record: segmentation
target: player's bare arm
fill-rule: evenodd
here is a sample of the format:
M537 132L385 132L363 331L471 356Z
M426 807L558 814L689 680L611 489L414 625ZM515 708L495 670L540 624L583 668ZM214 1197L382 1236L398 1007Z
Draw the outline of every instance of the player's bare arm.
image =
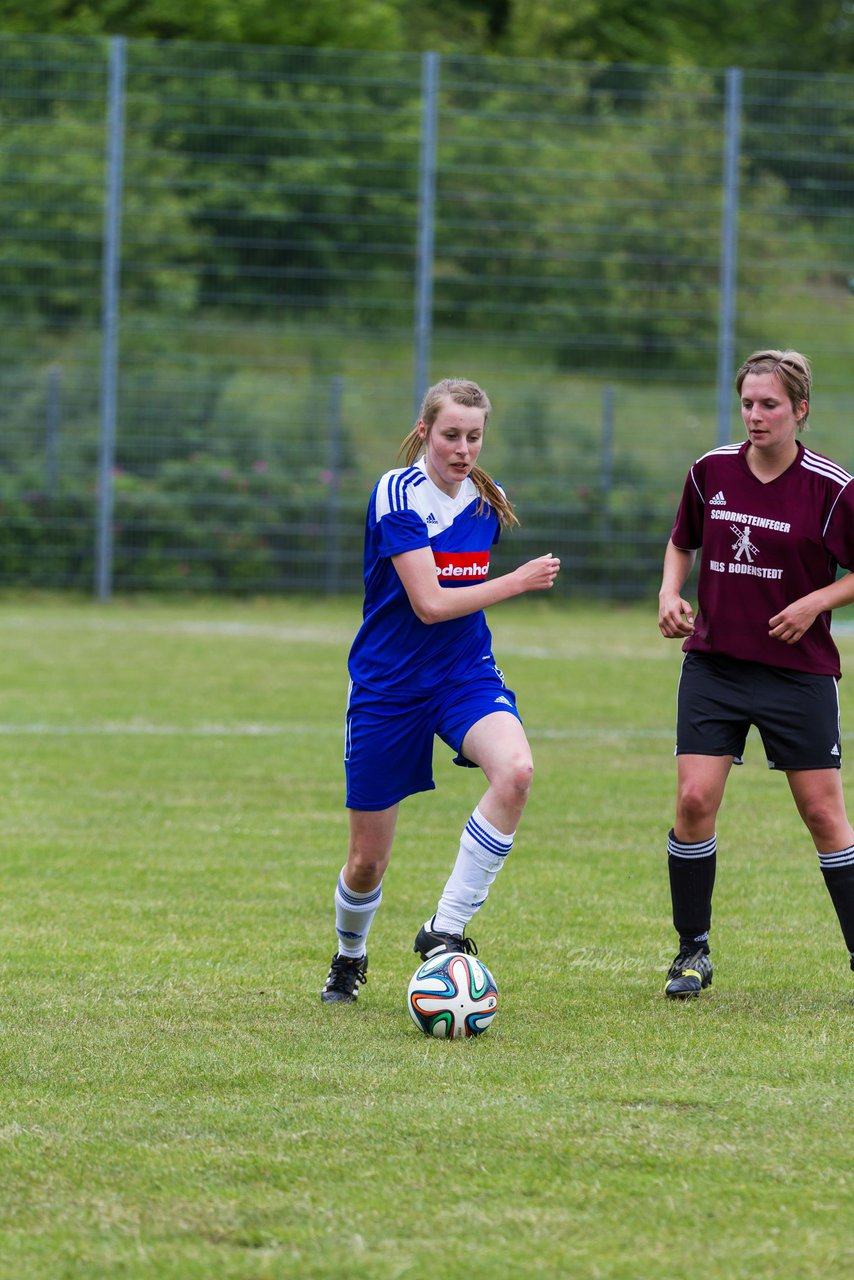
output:
M549 553L527 562L511 572L494 579L468 586L449 588L442 587L437 580L435 560L429 548L423 547L394 556L392 560L414 611L421 622L430 624L466 616L497 603L528 592L546 590L552 587L560 567L560 560Z
M789 645L796 644L809 629L819 614L854 603L854 574L848 573L827 587L815 591L793 602L769 620L769 636Z
M682 588L690 573L696 557L696 551L677 548L670 539L665 554L661 588L659 594L659 627L664 638L684 638L692 634L694 629L694 614L691 604L682 595Z

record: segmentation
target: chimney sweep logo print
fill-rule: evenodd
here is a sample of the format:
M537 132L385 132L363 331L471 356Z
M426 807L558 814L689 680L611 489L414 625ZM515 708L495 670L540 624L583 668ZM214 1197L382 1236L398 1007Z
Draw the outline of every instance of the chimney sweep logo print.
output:
M732 549L735 553L735 561L741 561L744 556L747 563L753 563L754 558L758 553L758 549L752 541L750 536L751 532L751 526L746 524L743 528L731 523L731 530L736 536L736 540L732 545Z

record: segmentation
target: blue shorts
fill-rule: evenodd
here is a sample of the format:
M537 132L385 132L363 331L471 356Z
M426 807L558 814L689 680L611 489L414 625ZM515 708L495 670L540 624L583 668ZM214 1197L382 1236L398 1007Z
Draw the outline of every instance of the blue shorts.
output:
M490 665L463 683L439 686L434 693L404 697L386 695L351 684L347 708L345 741L346 807L359 811L375 811L389 808L413 793L435 789L432 768L434 734L438 736L457 753L454 763L467 767L477 767L460 754L465 735L474 724L493 712L506 711L520 720L514 692L506 687L500 670Z

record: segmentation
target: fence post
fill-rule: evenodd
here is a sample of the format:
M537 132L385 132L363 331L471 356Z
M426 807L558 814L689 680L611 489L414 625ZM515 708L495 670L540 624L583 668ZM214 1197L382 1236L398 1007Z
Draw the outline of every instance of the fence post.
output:
M610 515L611 493L613 486L614 399L614 389L612 384L606 383L602 390L602 418L600 460L600 497L602 512L601 528L603 541L607 543L610 539Z
M329 414L330 418L329 461L329 490L327 506L327 537L326 594L333 595L338 592L340 584L340 476L342 456L342 415L341 411L343 387L343 379L339 374L330 379Z
M428 51L422 58L421 132L419 164L418 212L415 285L415 350L414 407L413 420L417 419L424 393L428 387L432 329L433 269L435 226L436 154L440 54Z
M45 476L45 488L49 497L55 497L58 487L59 463L59 443L61 408L61 366L54 362L48 369L46 405Z
M717 370L717 446L728 443L730 439L732 380L734 368L734 336L736 309L737 230L739 205L739 171L742 92L742 70L732 66L726 71L725 88L725 120L723 186L723 208L721 232L720 283Z
M105 184L104 239L102 255L102 347L100 393L100 433L97 500L95 584L96 597L102 601L109 600L112 587L113 519L113 477L115 452L120 252L124 134L124 90L126 59L126 41L124 37L111 37L109 47L109 65Z
M614 408L615 398L613 385L607 382L602 389L600 461L600 550L602 566L599 573L598 593L603 598L610 599L613 587L610 573L612 532L611 525L611 503L613 484L614 442Z

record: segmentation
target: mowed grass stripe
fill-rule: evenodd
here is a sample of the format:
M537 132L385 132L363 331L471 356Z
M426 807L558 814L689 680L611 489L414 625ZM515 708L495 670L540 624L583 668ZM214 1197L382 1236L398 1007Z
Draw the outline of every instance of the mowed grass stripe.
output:
M335 736L342 738L343 732L341 726L299 723L279 724L224 724L176 725L130 722L123 724L46 724L42 723L0 724L0 736L161 736L242 737ZM624 727L607 730L585 727L569 729L528 727L527 732L530 739L600 739L609 741L616 737L639 739L650 738L673 738L673 731Z

